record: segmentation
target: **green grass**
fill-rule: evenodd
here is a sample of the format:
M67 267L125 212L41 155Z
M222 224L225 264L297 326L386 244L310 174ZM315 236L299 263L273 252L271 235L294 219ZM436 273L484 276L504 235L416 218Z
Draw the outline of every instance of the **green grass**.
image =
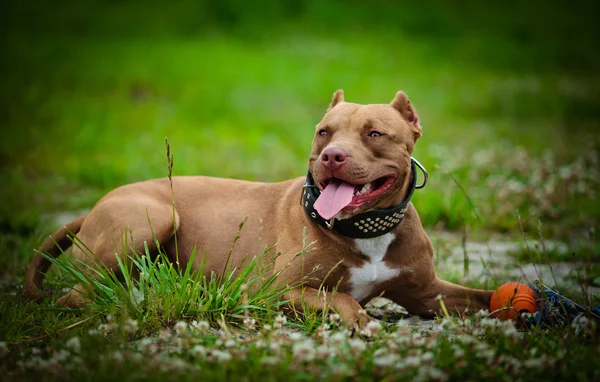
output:
M559 242L558 249L532 247L513 254L516 264L561 262L590 268L581 280L598 287L598 237L600 167L598 134L600 102L597 7L592 1L575 4L552 1L543 4L515 2L492 4L474 1L397 4L389 1L268 1L261 5L238 1L124 1L8 2L0 5L0 46L6 58L0 61L0 179L0 372L10 378L161 379L283 379L393 379L446 376L452 379L599 379L593 361L599 355L597 329L539 328L516 336L509 325L447 320L441 330L418 335L386 324L377 336L351 338L325 315L314 312L287 320L284 329L295 333L291 339L273 327L282 325L275 298L281 291L268 287L249 311L240 298L243 278L208 279L148 258L122 264L125 270L141 268L156 278L121 284L110 273L91 280L65 257L54 267L46 283L55 291L80 279L97 291L93 307L74 312L54 308L54 297L40 305L22 301L19 287L34 248L56 227L55 215L89 209L105 192L122 184L168 175L163 152L165 136L172 144L175 175L205 175L275 182L305 174L312 135L335 90L343 87L348 101L363 103L389 102L397 90L405 90L419 113L424 130L414 156L430 170L430 184L412 199L428 232L448 230L483 241L501 234L510 240ZM491 288L510 279L493 263L485 276L443 266L441 277L475 287ZM308 348L326 353L303 363L297 357ZM559 287L582 303L577 282ZM130 295L145 284L143 305L133 305ZM254 330L245 326L246 313L257 321ZM207 299L220 293L233 297L227 301Z

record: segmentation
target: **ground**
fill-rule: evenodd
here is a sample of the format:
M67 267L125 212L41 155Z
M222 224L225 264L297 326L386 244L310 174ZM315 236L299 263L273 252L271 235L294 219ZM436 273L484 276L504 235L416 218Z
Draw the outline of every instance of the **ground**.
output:
M495 320L482 311L462 320L446 317L425 321L405 316L399 307L380 303L367 309L380 320L364 333L352 333L338 326L333 312L283 319L278 308L278 292L262 279L250 279L254 296L246 295L248 280L204 280L165 265L138 263L151 278L123 284L106 275L91 284L100 291L94 305L80 311L64 311L53 306L58 292L83 276L70 267L67 255L53 267L46 286L57 293L40 304L22 301L20 285L34 249L48 233L89 208L107 191L125 183L166 176L165 136L172 146L175 175L206 175L275 182L304 174L314 129L336 89L344 88L347 100L362 103L390 102L397 90L405 90L419 114L424 131L413 155L428 168L431 182L412 199L434 244L437 272L443 278L473 287L494 288L508 281L540 279L581 304L599 304L600 250L598 235L600 169L598 133L600 101L597 6L590 2L582 4L504 2L494 5L469 0L460 6L442 1L398 5L392 2L268 1L260 8L240 1L177 1L167 7L160 1L104 2L88 0L49 5L4 1L0 13L1 48L7 58L0 62L0 128L0 372L10 380L49 378L62 379L152 378L207 379L382 379L599 379L594 361L599 355L597 324L592 318L556 327L538 326L528 329Z

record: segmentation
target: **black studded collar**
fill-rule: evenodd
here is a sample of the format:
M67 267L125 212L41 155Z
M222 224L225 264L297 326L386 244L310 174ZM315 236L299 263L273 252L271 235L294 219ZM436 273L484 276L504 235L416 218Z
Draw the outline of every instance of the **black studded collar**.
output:
M400 224L404 217L415 189L423 188L426 184L427 180L427 173L423 166L415 159L411 157L411 182L406 196L402 202L398 205L383 209L373 209L346 219L338 220L334 218L327 220L323 219L313 207L316 200L319 196L321 192L315 183L309 170L302 194L301 202L309 218L320 225L336 232L344 236L354 238L371 238L383 235L390 232ZM423 184L417 185L417 175L416 170L417 166L421 169L424 175Z

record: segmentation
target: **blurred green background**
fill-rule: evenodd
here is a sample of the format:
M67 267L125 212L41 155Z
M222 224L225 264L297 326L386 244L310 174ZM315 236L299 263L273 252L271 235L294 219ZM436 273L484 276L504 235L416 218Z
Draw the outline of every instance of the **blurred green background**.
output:
M467 224L496 232L520 232L516 211L520 212L526 232L534 232L540 219L551 236L564 240L597 225L600 208L596 196L598 183L598 134L600 95L598 5L588 1L459 1L365 1L271 0L252 2L237 0L211 1L27 1L5 0L1 6L0 164L2 188L0 192L0 250L2 257L29 257L34 243L52 228L49 216L91 207L104 192L121 184L167 175L164 138L168 136L174 153L176 175L206 175L275 182L304 174L315 125L324 113L335 89L344 88L347 101L362 103L388 103L398 89L406 91L420 115L424 132L414 155L429 168L432 182L415 196L414 202L428 228L461 229Z

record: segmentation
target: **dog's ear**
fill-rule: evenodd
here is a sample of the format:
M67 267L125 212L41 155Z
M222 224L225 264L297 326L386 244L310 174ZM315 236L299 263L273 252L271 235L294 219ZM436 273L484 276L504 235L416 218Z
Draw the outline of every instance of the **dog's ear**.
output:
M407 96L403 91L399 91L391 102L390 105L400 112L400 113L418 133L417 137L421 135L422 129L419 120L418 116L415 110Z
M335 106L339 103L344 102L344 93L342 89L338 89L333 95L332 101L331 102L327 111L329 111Z

